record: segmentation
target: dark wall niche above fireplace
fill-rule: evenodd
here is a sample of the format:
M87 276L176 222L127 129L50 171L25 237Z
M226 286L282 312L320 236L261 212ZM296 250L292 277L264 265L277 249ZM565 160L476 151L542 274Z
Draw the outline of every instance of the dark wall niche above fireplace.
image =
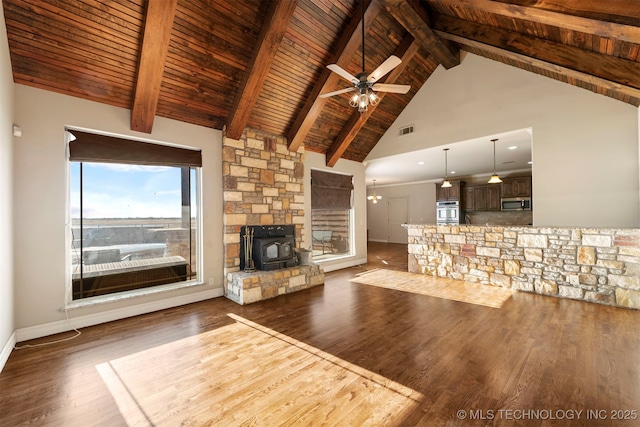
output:
M245 239L245 235L253 235L252 254L252 258L256 269L267 271L297 266L297 260L295 254L295 225L270 225L268 226L242 226L240 233L240 270L244 270L246 266L245 251L245 242L249 241Z

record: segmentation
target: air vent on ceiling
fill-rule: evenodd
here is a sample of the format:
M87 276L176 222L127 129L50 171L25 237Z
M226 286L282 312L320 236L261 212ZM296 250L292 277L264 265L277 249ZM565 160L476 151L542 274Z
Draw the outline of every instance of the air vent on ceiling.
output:
M399 136L403 136L414 132L414 125L409 125L399 129Z

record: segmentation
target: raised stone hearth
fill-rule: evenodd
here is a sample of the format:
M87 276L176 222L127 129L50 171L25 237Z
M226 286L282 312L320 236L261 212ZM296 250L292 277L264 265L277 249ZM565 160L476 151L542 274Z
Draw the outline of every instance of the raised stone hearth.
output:
M319 285L324 284L324 273L319 266L315 265L293 267L271 271L258 271L250 273L242 272L233 272L227 274L227 283L225 289L225 296L235 302L243 305L267 299Z

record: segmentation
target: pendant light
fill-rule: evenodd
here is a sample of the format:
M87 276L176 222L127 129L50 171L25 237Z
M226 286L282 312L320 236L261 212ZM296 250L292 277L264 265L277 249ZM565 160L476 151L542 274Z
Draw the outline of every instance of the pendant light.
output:
M367 199L371 201L373 202L371 203L377 204L378 202L382 197L378 195L376 195L375 187L375 183L376 181L374 178L373 182L374 186L374 190L373 195L368 196Z
M445 154L445 178L443 182L442 183L441 188L447 188L452 187L452 184L449 182L448 177L448 164L447 153L449 149L450 148L448 148L443 149L443 150Z
M496 171L496 165L495 144L498 139L492 139L493 145L493 174L491 177L488 182L490 184L501 183L502 181Z

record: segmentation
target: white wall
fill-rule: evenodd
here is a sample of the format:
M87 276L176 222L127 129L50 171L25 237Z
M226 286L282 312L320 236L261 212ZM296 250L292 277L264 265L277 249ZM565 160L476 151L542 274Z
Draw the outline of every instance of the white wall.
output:
M12 129L14 113L14 86L5 24L3 10L0 6L0 126L0 372L14 344L14 294L12 204L13 181L12 168L12 156L14 140L12 133Z
M592 92L471 54L463 54L462 64L449 70L438 67L418 93L370 153L366 160L447 144L524 128L533 128L533 169L534 225L541 226L640 227L638 108ZM402 136L402 144L398 139L398 128L415 123L415 134Z
M354 179L354 190L353 194L355 219L355 254L349 257L328 261L324 261L320 264L325 272L366 263L367 253L366 231L367 227L366 206L366 190L364 176L364 167L362 163L341 159L331 168L326 166L326 155L306 151L304 155L305 175L304 179L305 197L305 212L311 213L311 169L322 170L353 175ZM303 238L304 242L301 246L307 248L311 245L311 214L306 214L304 228L307 232Z
M16 121L22 126L23 136L14 147L15 193L14 201L15 251L15 320L19 340L62 330L69 328L60 309L65 306L65 276L67 168L64 126L77 127L200 148L203 156L203 220L204 278L206 283L213 277L214 286L205 285L148 296L113 302L68 311L75 327L127 316L222 294L223 278L222 265L222 189L221 156L222 135L220 131L156 117L151 135L130 131L130 110L109 106L20 85L15 85Z
M388 200L392 198L407 198L408 202L408 223L413 224L432 224L436 222L435 202L436 196L436 183L428 182L401 185L385 186L376 186L375 193L383 198L376 204L367 201L367 217L368 237L370 241L388 242ZM374 190L371 185L367 190L367 195L373 195Z

